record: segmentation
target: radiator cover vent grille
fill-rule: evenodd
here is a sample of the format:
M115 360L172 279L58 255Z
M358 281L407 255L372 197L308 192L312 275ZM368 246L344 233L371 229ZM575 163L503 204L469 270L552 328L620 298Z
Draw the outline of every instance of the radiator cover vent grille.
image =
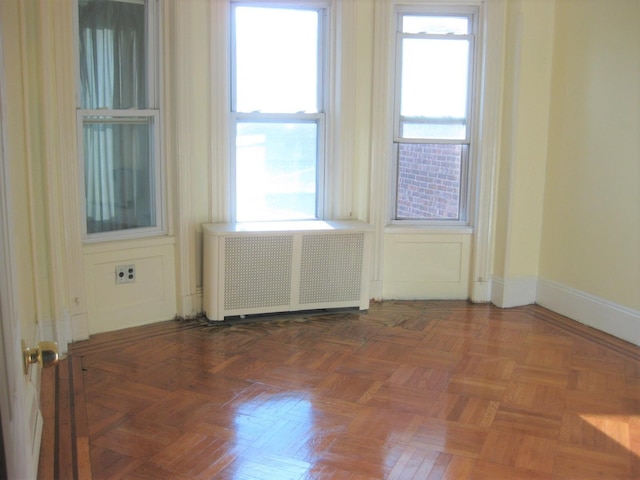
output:
M361 291L361 280L364 245L364 233L355 233L339 235L305 235L302 240L302 247L300 289L299 304L314 304L325 302L359 301Z
M248 236L246 237L231 237L225 239L225 271L224 308L228 310L269 306L286 305L290 302L293 236Z

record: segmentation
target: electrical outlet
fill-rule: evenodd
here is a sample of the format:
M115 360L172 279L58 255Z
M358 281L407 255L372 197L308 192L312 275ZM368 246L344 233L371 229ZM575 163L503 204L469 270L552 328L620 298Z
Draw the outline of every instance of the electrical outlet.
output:
M117 266L115 270L116 278L116 284L133 283L135 282L135 275L136 277L135 269L135 265L132 264L128 265L121 265Z

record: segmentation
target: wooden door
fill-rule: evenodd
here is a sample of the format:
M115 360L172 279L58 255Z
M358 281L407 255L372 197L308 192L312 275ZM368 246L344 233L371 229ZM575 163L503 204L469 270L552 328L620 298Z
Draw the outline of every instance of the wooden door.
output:
M10 168L9 156L11 151L6 130L7 120L5 82L5 65L3 53L3 28L7 25L0 22L0 342L1 346L0 361L0 410L2 421L2 431L7 478L36 479L42 422L39 406L39 395L37 386L40 372L37 368L30 368L25 375L22 358L22 340L32 344L36 339L36 327L34 318L18 319L18 309L21 287L15 280L16 267L15 260L15 240L11 235L16 219L12 218Z

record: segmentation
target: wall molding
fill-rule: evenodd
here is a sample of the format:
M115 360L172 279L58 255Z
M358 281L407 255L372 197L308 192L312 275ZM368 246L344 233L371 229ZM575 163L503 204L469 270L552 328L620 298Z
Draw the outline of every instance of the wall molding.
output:
M89 322L88 315L85 311L84 313L76 314L71 316L71 324L72 340L74 341L89 340L89 331L88 326Z
M185 318L194 318L204 313L203 302L203 291L202 287L198 287L194 294L183 295L181 301L182 311L178 313L178 316Z
M493 275L491 289L491 302L501 308L508 308L536 303L538 278L535 276L526 276L504 279Z
M484 303L491 302L492 296L492 284L491 280L485 281L480 280L471 282L470 297L471 302L476 303Z
M537 284L537 290L536 303L555 312L594 328L634 344L640 346L640 312L604 299L550 280L539 278Z
M500 154L500 137L502 118L502 98L504 87L504 57L506 22L506 0L496 0L482 5L481 28L484 34L484 43L481 54L482 73L479 108L477 121L478 125L475 141L479 148L477 155L477 164L473 173L476 182L470 192L475 201L473 219L474 234L472 248L473 254L470 274L473 281L470 286L470 296L474 301L487 302L491 300L490 278L494 255L495 233L495 207L498 179L498 165Z

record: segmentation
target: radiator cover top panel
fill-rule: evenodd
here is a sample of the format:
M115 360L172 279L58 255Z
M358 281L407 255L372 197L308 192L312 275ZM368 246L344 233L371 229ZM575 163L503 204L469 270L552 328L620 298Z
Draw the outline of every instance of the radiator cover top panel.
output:
M306 221L254 224L203 224L204 263L203 268L203 303L208 320L222 320L227 316L325 308L356 307L367 310L369 303L369 269L373 227L360 221Z

